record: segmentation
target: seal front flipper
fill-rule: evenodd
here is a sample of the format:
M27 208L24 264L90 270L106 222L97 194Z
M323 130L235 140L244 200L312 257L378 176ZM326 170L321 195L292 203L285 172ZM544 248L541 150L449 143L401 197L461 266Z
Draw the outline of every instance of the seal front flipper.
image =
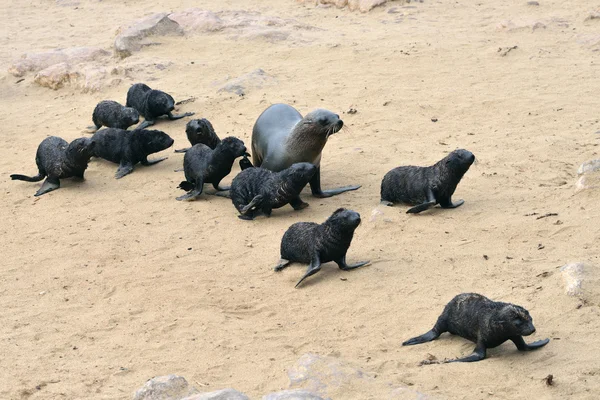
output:
M257 195L252 199L250 203L245 206L240 210L239 210L242 215L245 215L250 211L254 209L258 208L264 197L263 195Z
M192 112L187 112L183 114L172 114L170 111L167 115L169 120L175 120L180 119L185 117L194 115L196 113Z
M344 271L350 270L364 266L370 263L370 261L359 262L355 264L348 265L346 262L345 255L343 258L337 261L336 262L341 270L346 270Z
M214 193L214 195L227 198L231 198L231 194L229 190L225 191L221 191Z
M462 358L444 361L446 362L444 363L463 362L474 362L479 361L485 359L486 355L486 349L485 345L481 344L477 344L477 345L472 354L468 356Z
M141 164L145 166L150 166L158 163L167 159L169 157L164 157L150 161L147 158L141 161Z
M362 185L352 185L323 191L321 188L320 179L320 167L317 167L317 170L309 182L313 196L320 198L325 198L334 196L345 192L359 189Z
M306 273L305 274L298 282L295 286L295 288L299 288L298 287L302 282L303 281L310 276L315 274L320 271L321 267L321 265L320 261L318 257L315 257L309 266Z
M176 153L183 153L187 152L190 148L184 148L182 149L177 149L173 151Z
M133 164L130 162L121 162L121 163L115 175L116 179L119 179L123 177L132 172L133 172Z
M435 206L436 204L435 199L434 201L430 201L411 208L410 209L405 212L407 213L419 213L423 211L427 210Z
M291 262L288 260L284 259L280 259L279 262L274 268L275 271L278 272L289 266Z
M453 203L451 200L452 199L440 199L440 201L439 203L442 208L456 208L464 204L464 200L459 200Z
M175 199L179 201L186 200L192 200L201 195L203 190L203 181L199 180L194 183L187 181L182 181L178 187L189 192L184 195L180 196Z
M433 329L422 335L412 338L402 343L402 346L406 346L420 344L432 341L436 339L440 336L440 333L438 333L434 330Z
M58 178L47 178L42 185L42 187L36 192L34 196L40 196L44 194L57 189L60 188L60 182Z
M221 187L219 185L220 182L215 182L217 183L213 183L213 187L219 192L228 191L231 189L231 186L227 186Z
M523 351L530 351L538 349L544 346L549 343L549 339L540 340L529 344L525 343L523 338L524 337L520 336L519 337L511 338L511 340L516 346L518 350Z
M296 197L289 202L293 209L297 211L300 210L305 209L303 208L309 207L309 204L304 202L299 198L301 197Z

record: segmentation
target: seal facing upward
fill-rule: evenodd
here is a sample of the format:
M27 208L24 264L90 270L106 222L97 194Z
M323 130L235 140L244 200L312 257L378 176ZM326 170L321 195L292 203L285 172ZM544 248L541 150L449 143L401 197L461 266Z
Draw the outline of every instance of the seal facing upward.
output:
M308 277L320 271L322 263L333 261L337 263L341 270L351 270L368 264L369 260L351 265L346 264L346 254L353 238L354 231L359 225L361 221L359 213L339 207L324 223L301 222L291 225L283 236L280 249L281 259L274 271L280 271L293 262L305 263L310 264L305 274L297 283L296 288Z
M418 213L426 210L439 203L442 208L455 208L463 204L464 200L459 200L453 203L451 198L459 182L475 160L475 156L469 151L461 149L452 152L447 156L432 166L427 167L409 166L403 166L392 169L384 177L381 184L381 202L390 206L394 203L405 203L416 206L409 209L406 213Z
M10 175L11 179L32 182L37 182L47 177L41 188L36 192L35 196L39 196L59 188L60 186L60 179L72 177L83 178L95 145L94 140L87 138L82 138L76 139L69 144L64 139L54 136L50 136L43 140L38 147L36 155L36 162L38 169L38 175L33 177L17 174Z
M207 119L201 118L203 119L196 119L189 121L186 125L186 134L188 139L192 146L201 143L213 149L221 142L221 139L217 136L211 123ZM176 153L186 152L189 148L175 150Z
M361 185L349 186L322 191L320 181L320 164L322 151L330 135L339 131L343 126L343 122L338 115L324 109L318 109L311 112L304 117L292 106L285 104L274 104L265 110L258 118L253 128L252 139L252 149L253 163L255 167L261 167L276 172L281 171L295 163L306 162L314 164L317 168L316 172L310 182L312 194L316 197L330 197L347 191L359 189Z
M127 94L126 107L130 107L135 108L146 120L135 129L142 129L155 124L155 120L162 115L167 115L169 120L174 120L183 118L195 114L193 112L189 112L179 115L172 114L175 104L173 97L163 91L150 89L150 87L142 83L136 83L130 87Z
M546 345L550 339L540 340L529 344L525 343L522 336L528 336L536 331L528 311L522 307L513 304L493 301L479 294L471 293L463 293L453 298L445 307L432 330L424 334L401 343L403 346L412 345L428 342L437 339L442 333L447 332L457 335L476 343L476 346L472 354L466 357L447 361L445 362L472 362L481 360L486 357L486 349L496 347L508 340L512 341L520 351L528 351L537 349Z

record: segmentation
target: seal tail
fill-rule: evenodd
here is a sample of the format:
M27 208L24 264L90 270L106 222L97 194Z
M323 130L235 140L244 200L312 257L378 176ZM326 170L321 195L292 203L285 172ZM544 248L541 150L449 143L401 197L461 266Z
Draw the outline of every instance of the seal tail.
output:
M30 182L36 182L41 181L46 176L38 172L38 175L31 177L23 175L17 174L11 174L10 177L13 180L20 180Z

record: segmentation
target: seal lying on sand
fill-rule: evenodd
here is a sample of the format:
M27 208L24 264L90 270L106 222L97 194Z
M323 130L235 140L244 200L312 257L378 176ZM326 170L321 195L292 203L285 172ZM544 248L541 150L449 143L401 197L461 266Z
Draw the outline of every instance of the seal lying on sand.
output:
M184 160L184 169L186 181L182 181L178 187L189 192L176 200L190 200L199 196L203 192L203 183L212 183L215 190L229 190L229 187L221 188L219 185L220 181L231 172L233 163L236 158L247 154L245 145L242 141L234 137L227 137L216 146L214 150L204 144L196 144L185 153Z
M189 112L179 115L172 114L175 104L173 97L162 91L158 90L154 90L142 83L138 83L131 86L127 94L126 107L134 107L146 120L135 129L143 129L154 124L156 119L163 115L167 115L169 120L174 120L183 118L195 114L193 112Z
M436 339L444 332L449 332L474 342L476 346L472 354L466 357L447 361L445 362L472 362L481 360L486 357L486 349L496 347L508 340L513 341L519 351L535 350L547 344L549 339L540 340L529 344L525 343L522 336L529 336L536 331L528 311L521 307L513 304L493 301L481 295L473 293L465 293L456 296L447 304L432 330L420 336L405 341L402 345L413 345L428 342Z
M81 138L73 140L70 144L60 137L50 136L43 140L38 147L36 155L36 162L38 169L38 175L33 177L17 174L10 175L11 179L32 182L37 182L47 177L41 188L36 192L35 196L39 196L46 193L59 188L60 184L59 179L74 177L83 179L86 168L95 146L95 142L91 139L87 138Z
M275 104L266 109L258 118L253 128L252 141L252 147L253 163L255 167L261 167L276 172L281 171L295 163L304 162L309 162L317 166L317 170L310 182L312 194L316 197L330 197L347 191L359 189L361 186L348 186L336 189L322 191L320 183L320 167L321 153L330 135L339 131L343 125L343 121L335 114L327 110L321 109L314 110L304 117L294 108L285 104Z
M92 119L95 126L90 126L89 129L94 132L104 126L111 128L127 129L128 127L138 123L139 121L139 114L137 110L131 107L125 107L115 101L109 100L105 100L98 103L93 112Z
M357 212L343 208L338 208L322 225L310 222L301 222L291 225L283 236L280 249L281 259L274 271L280 271L286 267L292 262L308 263L310 264L305 274L296 285L297 288L303 280L319 271L322 263L335 261L341 270L351 270L368 264L369 260L351 265L346 264L346 254L351 243L355 230L361 222L360 216Z
M400 202L416 206L409 209L406 213L418 213L426 210L439 203L442 208L455 208L463 204L463 199L453 203L451 198L458 184L476 158L470 151L460 149L452 152L447 156L432 166L427 167L409 166L403 166L392 169L384 177L381 184L381 202L387 205Z
M204 119L196 119L189 121L186 125L186 134L188 139L192 146L200 143L204 144L213 150L221 142L220 138L217 136L212 125L209 120L202 118ZM176 153L186 152L189 148L175 150Z
M165 157L151 161L147 159L148 155L165 150L173 145L174 141L171 137L162 131L154 130L141 130L137 129L131 131L113 128L108 128L97 131L91 138L97 143L92 154L95 156L119 164L115 177L119 179L132 172L135 164L140 163L147 166L153 165L167 159Z
M239 218L249 220L253 219L259 211L269 217L273 209L279 208L289 203L296 210L300 210L309 206L299 198L299 194L316 172L317 167L310 163L297 163L279 172L274 172L261 168L248 168L243 170L233 179L230 191L230 196L235 207L240 213Z

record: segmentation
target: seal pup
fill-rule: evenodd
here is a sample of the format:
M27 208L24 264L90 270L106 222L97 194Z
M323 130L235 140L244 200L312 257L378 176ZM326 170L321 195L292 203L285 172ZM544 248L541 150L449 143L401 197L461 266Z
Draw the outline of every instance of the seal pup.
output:
M263 168L247 168L243 170L233 179L230 191L230 195L232 202L240 214L239 219L252 220L260 212L267 216L271 215L272 209L280 208L289 203L296 210L300 210L310 206L299 198L300 193L316 172L317 167L310 163L297 163L279 172L273 172Z
M172 114L175 104L173 97L163 91L150 89L150 87L142 83L136 83L130 87L127 94L126 107L134 107L146 120L135 129L142 129L155 124L155 120L162 115L167 115L169 120L175 120L194 115L193 111L178 115Z
M354 211L339 207L323 224L308 222L299 222L290 226L283 236L280 248L281 259L274 270L279 272L293 262L310 264L305 274L296 284L296 288L308 277L320 271L322 263L333 261L337 263L339 268L346 271L366 265L371 261L365 261L350 265L346 264L346 254L351 243L355 230L361 222L360 214Z
M209 148L214 149L222 140L217 136L211 123L207 119L201 118L203 119L196 119L189 121L186 125L186 134L189 141L192 146L199 143L206 144ZM176 153L181 153L185 152L190 148L186 148L175 150Z
M158 130L140 130L138 129L130 131L116 128L107 128L97 131L91 138L97 143L93 151L93 155L115 163L120 164L115 176L118 179L132 172L135 164L140 163L146 166L154 165L168 158L166 157L161 158L151 161L147 160L148 155L165 150L173 145L174 141L170 136L163 132Z
M406 213L419 213L428 209L439 203L442 208L456 208L463 204L465 200L459 200L453 203L451 198L458 184L471 165L475 160L475 156L469 151L460 149L452 152L432 166L427 167L409 166L403 166L392 169L384 177L381 184L381 203L389 206L401 202L416 206L409 209Z
M228 137L222 140L213 150L207 145L200 143L196 144L189 149L185 154L184 159L184 171L186 180L181 182L178 187L189 192L175 199L179 200L192 200L199 196L202 192L204 183L212 183L214 188L219 191L229 190L229 187L221 188L219 185L220 181L231 172L232 166L235 159L239 157L247 154L245 145L242 141L234 137Z
M125 107L116 101L108 100L103 100L97 104L92 115L94 126L87 127L92 133L104 126L111 128L127 129L128 127L138 123L139 121L139 114L137 110L131 107Z
M280 103L272 105L261 114L254 125L251 144L254 166L278 172L298 162L309 162L317 166L317 171L309 183L313 196L321 198L333 196L347 191L356 190L361 187L360 185L344 187L322 191L320 181L320 163L322 151L330 135L339 131L343 126L343 122L336 113L323 109L317 109L311 112L304 117L292 106Z
M39 196L59 188L60 186L60 179L74 177L84 179L84 174L95 146L93 139L87 138L81 138L73 140L70 144L60 137L55 136L51 136L44 139L38 147L36 155L36 162L38 169L38 175L33 177L17 174L10 175L12 180L21 180L31 182L36 182L41 181L45 176L46 179L39 190L34 195Z
M537 349L546 345L550 339L540 340L529 344L525 343L522 336L528 336L536 331L528 311L522 307L513 304L493 301L479 294L473 293L464 293L456 296L446 305L432 330L426 333L403 342L403 346L419 344L435 340L444 332L449 332L476 343L476 347L471 355L462 358L445 361L446 362L472 362L482 360L486 357L486 349L496 347L508 340L512 341L520 351L528 351Z

